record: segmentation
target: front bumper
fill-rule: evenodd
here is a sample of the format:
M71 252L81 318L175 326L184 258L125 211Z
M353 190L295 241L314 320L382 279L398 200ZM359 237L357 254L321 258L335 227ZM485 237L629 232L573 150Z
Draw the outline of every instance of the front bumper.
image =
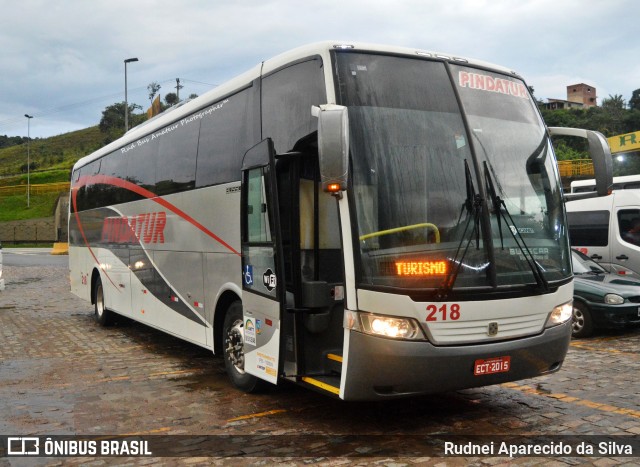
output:
M350 331L346 381L344 395L344 400L372 400L402 397L414 395L435 393L496 384L539 376L559 370L567 353L571 337L571 320L566 323L547 329L538 335L508 341L469 345L436 347L428 342L402 341L377 337L354 331ZM510 355L511 363L509 372L478 376L474 376L474 364L476 360Z
M640 324L640 305L608 305L597 303L590 303L589 306L594 327L599 328L623 328L631 325Z

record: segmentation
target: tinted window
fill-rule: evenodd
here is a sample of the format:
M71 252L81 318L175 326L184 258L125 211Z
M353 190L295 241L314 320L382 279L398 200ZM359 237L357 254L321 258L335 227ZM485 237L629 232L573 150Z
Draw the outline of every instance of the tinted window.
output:
M159 162L156 169L156 194L163 195L191 189L195 186L196 162L198 146L198 137L200 125L200 121L186 118L180 122L177 122L153 134L158 135L159 147L158 151Z
M293 65L265 77L262 81L262 106L263 138L269 137L273 139L277 153L282 153L293 149L295 143L303 137L317 130L317 118L311 116L311 107L327 103L322 62L319 57L305 62Z
M127 156L119 151L115 151L101 159L101 165L100 172L101 174L121 180L125 180L127 176ZM100 206L123 203L131 200L131 192L116 185L115 181L110 183L98 185L99 195L97 200Z
M93 184L86 184L78 190L76 197L77 210L81 211L97 207L97 201L94 197L97 192L98 186ZM96 175L99 171L101 160L97 160L79 169L79 176L77 181L82 177Z
M240 179L240 170L244 153L255 144L252 128L253 128L252 111L253 106L252 87L231 96L187 118L188 124L195 124L196 120L201 120L197 161L196 186L200 187L228 182Z
M625 209L619 211L617 215L618 218L619 230L620 235L623 240L634 245L640 246L640 210L636 209Z
M153 135L146 136L118 151L123 158L128 160L127 180L148 190L155 193L156 185L156 171L159 142L160 138ZM158 130L155 134L159 133L163 130Z
M570 242L572 246L608 246L609 211L604 210L601 211L568 212L567 217L569 225Z

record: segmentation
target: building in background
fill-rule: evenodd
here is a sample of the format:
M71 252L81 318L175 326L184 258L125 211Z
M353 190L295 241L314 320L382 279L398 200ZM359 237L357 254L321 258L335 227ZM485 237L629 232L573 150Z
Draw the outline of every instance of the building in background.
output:
M548 98L543 105L545 109L552 110L576 108L587 108L597 106L597 95L595 87L582 83L567 86L567 95L566 100Z
M567 101L575 103L581 103L585 108L592 107L597 105L596 101L597 97L596 92L596 88L592 86L582 83L567 86Z

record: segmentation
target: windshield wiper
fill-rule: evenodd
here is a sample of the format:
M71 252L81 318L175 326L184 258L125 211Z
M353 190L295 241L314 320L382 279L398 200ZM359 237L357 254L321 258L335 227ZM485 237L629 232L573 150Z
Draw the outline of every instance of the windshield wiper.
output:
M436 298L440 300L446 297L452 290L462 265L465 256L473 239L474 231L476 239L476 248L479 248L479 231L478 227L482 203L480 196L476 193L473 180L467 160L464 160L466 187L466 198L461 208L461 211L456 225L459 225L464 212L467 211L467 220L453 259L451 261L455 268L449 271L442 285L436 292ZM467 234L468 229L473 219L473 226L468 236ZM464 249L459 259L458 258L465 242Z
M518 228L509 212L503 199L498 196L495 187L488 163L487 161L483 161L484 175L485 181L489 195L491 198L492 204L496 213L501 242L501 248L504 249L504 245L501 224L501 217L508 226L514 227L509 229L516 244L522 253L528 265L532 272L538 286L545 291L549 291L549 286L542 270L527 246Z

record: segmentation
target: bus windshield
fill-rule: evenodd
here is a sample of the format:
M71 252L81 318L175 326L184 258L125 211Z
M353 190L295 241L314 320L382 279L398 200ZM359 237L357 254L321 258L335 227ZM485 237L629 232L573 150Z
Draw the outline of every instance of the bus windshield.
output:
M338 52L335 57L339 102L349 108L354 220L357 226L358 281L362 287L463 290L489 287L534 285L547 288L549 282L568 279L570 275L570 258L559 179L552 150L542 122L523 82L512 76L436 61L361 53Z

